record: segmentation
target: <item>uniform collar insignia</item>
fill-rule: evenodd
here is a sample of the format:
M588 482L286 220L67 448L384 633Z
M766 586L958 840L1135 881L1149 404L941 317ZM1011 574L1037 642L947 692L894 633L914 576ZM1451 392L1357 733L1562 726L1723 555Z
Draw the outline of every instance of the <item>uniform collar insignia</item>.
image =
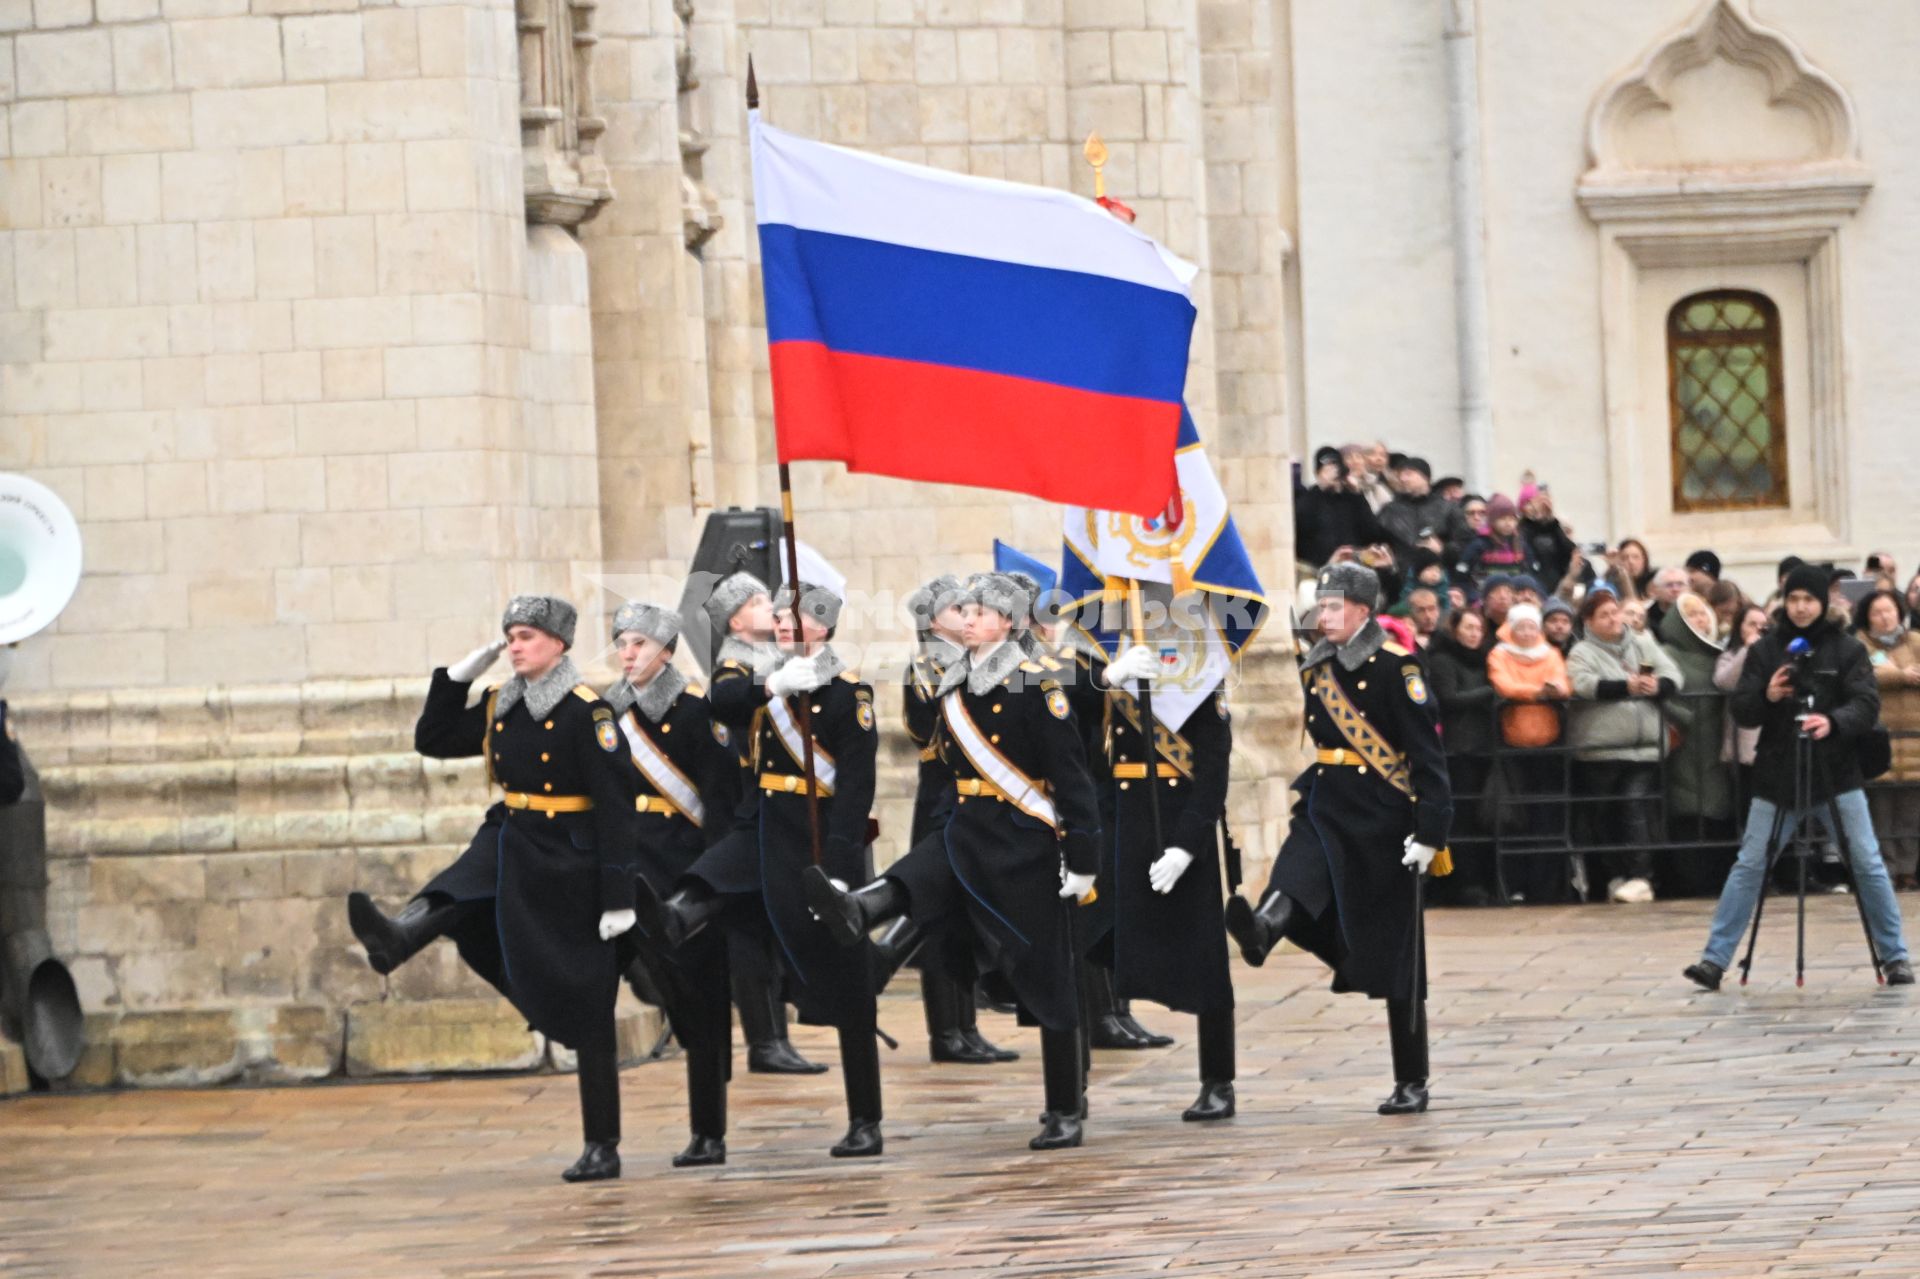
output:
M920 652L932 665L937 674L942 674L957 663L963 662L966 654L963 647L943 637L930 634L921 640Z
M605 698L617 713L624 713L629 707L636 706L650 723L658 724L687 686L687 679L675 666L667 665L643 688L637 690L625 679L620 680L607 690Z
M1027 658L1022 648L1011 637L995 649L983 661L973 657L964 663L957 663L943 675L940 692L944 695L964 681L969 692L977 696L983 695L1013 672Z
M1370 618L1345 645L1336 646L1324 637L1316 642L1301 663L1301 670L1308 670L1331 659L1337 659L1342 668L1350 672L1356 670L1381 649L1387 638L1385 631L1376 621Z
M545 719L569 692L583 681L570 656L563 656L553 669L539 679L530 682L518 675L513 676L500 690L496 701L496 714L502 716L523 700L535 719Z
M779 665L781 655L777 647L771 643L751 644L729 635L722 643L716 657L716 662L735 661L747 666L756 676L764 676Z

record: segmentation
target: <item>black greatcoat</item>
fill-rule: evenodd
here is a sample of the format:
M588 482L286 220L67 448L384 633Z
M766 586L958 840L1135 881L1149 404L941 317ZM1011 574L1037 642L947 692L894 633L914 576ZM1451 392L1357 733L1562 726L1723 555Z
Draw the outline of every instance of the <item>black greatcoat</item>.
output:
M737 827L700 857L686 873L719 894L759 898L790 977L788 994L805 1022L848 1027L872 1024L873 1004L870 945L842 949L808 909L800 883L803 870L813 864L807 795L802 791L765 790L760 778L790 779L803 786L803 763L788 751L765 709L764 690L749 675L732 675L724 684L733 703L740 703L741 683L760 688L761 707L746 714L755 734L756 773L750 784L759 792L756 821ZM864 883L877 747L871 687L844 673L810 694L815 748L834 761L834 793L821 797L822 865L829 875L850 884ZM739 903L729 913L728 926L755 926L752 910ZM716 667L714 696L717 716L723 683ZM784 700L798 723L797 695Z
M1184 774L1153 783L1140 779L1112 781L1115 828L1105 842L1112 852L1116 869L1112 889L1116 919L1112 934L1116 993L1122 999L1148 999L1176 1011L1201 1014L1234 1007L1224 920L1219 828L1227 796L1232 733L1224 695L1218 692L1194 709L1176 736L1187 745ZM1115 692L1110 732L1112 762L1138 764L1147 755L1136 702L1130 694ZM1167 895L1153 891L1148 870L1167 847L1181 847L1195 859ZM1158 784L1162 842L1155 843L1147 785ZM1163 739L1160 759L1172 758Z
M697 685L684 688L655 723L636 705L630 705L619 718L624 736L640 732L698 791L702 807L698 826L687 814L650 811L637 816L635 872L664 898L705 849L730 831L739 789L739 769L730 731L712 718L709 704ZM642 962L679 1041L691 1051L705 1040L726 1037L730 1016L726 976L727 954L723 936L716 931L698 935L677 952L666 952L637 928L620 938L622 955L635 954ZM646 798L662 793L637 765L639 793Z
M632 909L636 777L607 704L582 684L538 720L523 699L492 723L490 768L494 782L510 793L591 797L591 811L551 814L493 803L463 855L421 891L464 901L491 899L495 906L452 934L465 962L509 998L533 1028L576 1051L613 1049L612 1009L618 982L615 945L598 938L598 920L603 911ZM467 706L470 684L455 682L444 668L436 669L415 733L416 751L432 759L480 757L487 748L487 711L494 689Z
M1095 789L1102 832L1114 829L1113 792L1106 745L1108 705L1107 692L1102 676L1107 660L1103 652L1091 652L1082 647L1061 645L1039 658L1039 663L1062 684L1082 743L1087 769ZM1111 934L1115 919L1114 860L1112 840L1102 839L1100 846L1100 864L1096 876L1095 900L1072 909L1071 916L1076 953L1084 957L1094 952Z
M1071 1031L1080 1024L1068 903L1059 896L1062 861L1073 873L1094 873L1099 865L1097 800L1085 765L1084 748L1064 690L1043 665L1026 661L978 695L963 683L955 690L979 730L1011 765L1047 790L1059 820L1059 833L1048 823L990 795L956 796L943 828L920 842L886 873L907 889L915 921L936 929L962 916L970 923L980 966L1003 974L1024 1010L1047 1030ZM936 732L937 750L953 779L973 781L981 776L955 741L943 713Z
M1361 714L1408 763L1415 795L1412 800L1370 767L1312 764L1292 784L1297 796L1288 835L1275 859L1268 889L1283 892L1314 918L1290 929L1288 935L1334 969L1333 991L1360 991L1374 998L1411 998L1412 875L1402 862L1408 835L1436 848L1445 846L1451 820L1449 776L1439 733L1435 701L1416 656L1387 641L1350 672L1335 655L1321 659ZM1315 748L1351 748L1313 692L1306 692L1306 732ZM1302 662L1303 684L1315 669Z

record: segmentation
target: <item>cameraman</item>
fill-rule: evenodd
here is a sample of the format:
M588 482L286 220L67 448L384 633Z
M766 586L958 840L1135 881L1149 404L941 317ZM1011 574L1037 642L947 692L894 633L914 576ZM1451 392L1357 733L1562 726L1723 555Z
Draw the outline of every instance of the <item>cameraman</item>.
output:
M1813 565L1799 565L1785 579L1782 605L1772 630L1754 642L1729 708L1739 726L1760 729L1754 773L1754 797L1737 860L1723 887L1702 958L1683 974L1705 990L1717 990L1762 890L1769 841L1777 814L1786 809L1779 837L1785 842L1808 813L1794 811L1796 739L1802 731L1812 740L1809 802L1821 813L1831 797L1837 806L1859 899L1888 985L1913 984L1914 978L1902 932L1902 918L1873 831L1855 752L1855 739L1874 725L1880 712L1878 690L1864 646L1827 618L1829 575ZM1790 647L1797 638L1806 642L1804 653L1790 657Z

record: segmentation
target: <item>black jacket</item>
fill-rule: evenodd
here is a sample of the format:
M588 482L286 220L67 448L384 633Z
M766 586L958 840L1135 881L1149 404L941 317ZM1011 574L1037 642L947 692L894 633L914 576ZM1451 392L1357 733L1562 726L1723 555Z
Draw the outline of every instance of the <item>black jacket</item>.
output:
M1400 563L1407 563L1421 540L1420 533L1424 528L1440 541L1442 550L1456 541L1466 529L1465 517L1459 506L1433 492L1420 497L1398 496L1380 512L1379 521L1384 528Z
M1326 563L1337 549L1343 546L1361 547L1388 541L1387 535L1362 494L1346 490L1329 491L1312 486L1295 489L1294 502L1296 559L1316 566Z
M1734 721L1742 727L1761 729L1754 770L1754 794L1782 807L1795 804L1796 717L1806 709L1803 696L1775 702L1766 699L1766 686L1777 669L1789 662L1788 647L1795 636L1805 636L1811 651L1801 664L1803 690L1812 692L1812 710L1830 717L1834 732L1813 744L1810 802L1817 804L1865 785L1856 759L1856 739L1879 721L1880 695L1865 646L1823 617L1803 631L1789 625L1783 610L1776 614L1774 628L1755 642L1743 668L1741 680L1729 704Z
M1434 636L1425 655L1439 709L1446 755L1490 755L1492 750L1492 722L1496 697L1487 673L1485 650L1469 650L1444 630Z

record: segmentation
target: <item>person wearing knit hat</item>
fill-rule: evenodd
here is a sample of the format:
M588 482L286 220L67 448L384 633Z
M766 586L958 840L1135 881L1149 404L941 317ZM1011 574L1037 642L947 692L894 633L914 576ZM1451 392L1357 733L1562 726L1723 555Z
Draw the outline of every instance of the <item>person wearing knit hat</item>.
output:
M919 637L916 653L904 676L903 705L905 728L919 755L919 767L908 847L938 830L952 787L951 773L939 757L935 740L940 712L936 692L950 667L967 659L963 639L963 584L955 575L940 575L909 595L907 606ZM931 939L910 917L893 921L875 943L876 986L882 986L902 965L911 962L920 968L920 989L931 1060L937 1063L989 1064L1017 1060L1019 1053L994 1046L979 1030L973 985L949 974L965 965L941 951L966 942L965 935L951 929Z
M1544 638L1564 655L1569 653L1577 638L1576 614L1569 603L1557 596L1550 596L1546 601L1542 610L1542 627Z
M1487 503L1487 533L1470 541L1462 555L1461 570L1479 582L1494 573L1540 575L1540 566L1535 553L1528 540L1519 530L1519 517L1515 503L1505 495L1495 494Z
M1269 882L1256 907L1237 894L1227 900L1225 926L1249 965L1261 966L1283 938L1314 954L1334 970L1334 991L1358 991L1387 1003L1395 1086L1380 1114L1416 1114L1428 1106L1429 1078L1425 1007L1426 970L1418 875L1451 869L1441 857L1452 820L1452 799L1434 699L1418 656L1388 639L1372 615L1378 606L1379 582L1369 570L1350 565L1329 565L1315 577L1320 638L1301 660L1306 732L1315 747L1314 760L1293 785L1298 796L1285 842L1273 860Z
M1721 560L1712 550L1696 550L1686 558L1684 565L1689 578L1689 589L1704 598L1720 580L1722 571Z
M1914 983L1899 909L1872 824L1857 743L1879 721L1880 701L1873 667L1864 645L1828 616L1829 571L1803 562L1786 573L1783 602L1771 629L1750 646L1729 710L1736 725L1761 730L1753 770L1753 799L1736 862L1724 884L1700 960L1684 969L1684 976L1704 989L1717 990L1757 903L1771 859L1800 823L1819 815L1828 819L1851 869L1857 901L1882 973L1889 986ZM1797 808L1804 797L1813 811Z
M414 738L417 752L433 759L481 758L504 797L490 806L464 854L422 888L397 916L387 917L363 891L348 894L347 920L375 972L388 975L439 936L453 937L466 963L510 1000L533 1029L576 1052L585 1149L562 1177L571 1182L619 1177L620 1120L614 1010L621 964L614 940L634 927L637 774L625 751L613 709L583 682L568 655L578 614L570 603L552 596L515 596L502 615L504 638L433 674ZM472 686L505 648L514 669L512 678L470 700Z
M751 768L745 780L760 796L757 822L739 823L697 858L664 896L644 880L638 885L640 926L650 940L680 953L716 923L743 937L775 937L802 1020L837 1029L848 1129L829 1152L835 1158L878 1157L885 1147L871 944L842 949L817 925L805 900L801 872L816 865L846 883L863 879L868 861L878 751L873 690L848 669L829 642L844 607L840 595L824 586L801 582L782 587L773 603L779 664L750 670L725 661L716 667L711 698L717 719L752 741Z
M1100 860L1100 810L1066 691L1049 667L1027 659L1014 638L1031 605L1025 591L1002 573L977 574L964 584L964 633L969 657L948 667L935 691L941 710L935 745L949 766L954 798L944 821L878 877L851 891L819 867L804 874L808 903L828 934L856 954L871 931L905 915L934 935L950 929L967 939L959 954L987 966L985 978L1039 1023L1045 1100L1042 1131L1028 1145L1038 1151L1082 1145L1085 1108L1084 1049L1069 911L1093 889Z
M607 692L639 781L636 872L656 894L666 892L729 824L738 793L738 771L728 728L714 720L705 695L672 664L682 627L678 612L659 605L632 601L617 609L610 628L623 675ZM731 1037L728 949L722 936L704 936L674 956L636 928L622 937L622 966L637 997L663 1010L685 1053L691 1143L672 1160L675 1168L724 1164Z

